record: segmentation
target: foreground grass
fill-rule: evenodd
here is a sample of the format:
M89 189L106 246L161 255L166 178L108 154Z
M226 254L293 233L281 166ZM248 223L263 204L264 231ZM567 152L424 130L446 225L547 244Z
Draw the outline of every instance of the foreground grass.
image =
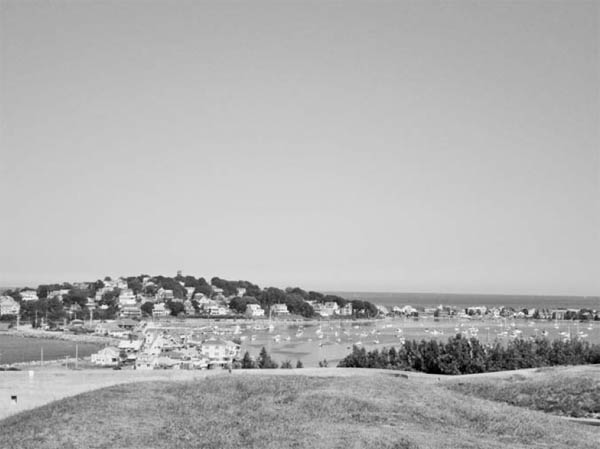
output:
M115 386L68 398L0 421L0 447L5 448L208 448L374 448L405 449L428 448L596 448L600 433L594 428L581 427L556 417L476 398L466 397L445 387L392 376L361 376L346 378L314 378L302 376L254 376L237 374L190 382L150 382Z
M449 383L449 388L457 392L491 400L565 416L581 418L600 418L600 366L594 367L578 367L577 371L558 368L539 368L534 376L528 377L519 374L515 374L502 380L481 378L467 382Z

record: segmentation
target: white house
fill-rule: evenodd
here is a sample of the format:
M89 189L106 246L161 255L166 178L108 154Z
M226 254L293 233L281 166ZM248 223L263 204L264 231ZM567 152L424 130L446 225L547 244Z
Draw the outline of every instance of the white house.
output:
M271 307L271 313L275 315L288 315L289 313L288 309L286 304L273 304Z
M206 310L210 316L224 316L229 314L230 310L227 308L223 306L219 305L209 305L204 307L204 310Z
M62 297L68 294L69 293L69 289L58 289L60 290L55 290L48 292L47 297L49 299L51 299L57 297L62 301Z
M20 292L21 299L24 301L36 301L39 299L36 290L29 289L25 289Z
M132 289L122 289L119 295L119 302L120 306L132 306L136 304L136 297Z
M120 352L118 348L112 347L107 347L102 349L97 353L91 355L91 362L96 365L105 366L115 366L119 365L119 356Z
M351 316L353 312L352 303L348 302L346 305L340 308L339 307L338 314L341 316Z
M245 314L249 317L263 317L265 314L264 308L263 310L260 305L256 304L247 304Z
M212 361L227 363L233 360L238 355L239 349L239 345L227 340L213 338L203 341L200 347L200 353L205 357Z
M158 303L154 304L153 310L152 313L153 317L158 317L158 318L167 316L170 314L170 310L167 308L165 304L161 302L162 303Z
M20 304L11 297L9 296L0 296L0 316L5 315L18 315L20 311Z

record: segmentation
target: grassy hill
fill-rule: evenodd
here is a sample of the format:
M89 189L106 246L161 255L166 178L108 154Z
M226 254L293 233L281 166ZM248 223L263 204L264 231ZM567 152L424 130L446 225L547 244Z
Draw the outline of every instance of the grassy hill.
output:
M68 398L11 417L0 422L0 447L7 448L208 448L387 448L391 449L420 448L596 448L600 437L600 428L579 425L554 416L472 396L448 387L446 379L425 381L418 376L406 378L393 372L389 374L342 377L277 376L238 373L186 382L147 382L114 386ZM461 384L471 382L462 375Z

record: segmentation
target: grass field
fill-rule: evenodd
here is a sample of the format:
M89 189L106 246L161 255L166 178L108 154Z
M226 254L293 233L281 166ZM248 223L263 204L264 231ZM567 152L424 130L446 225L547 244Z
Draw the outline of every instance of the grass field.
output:
M527 377L517 373L501 380L482 377L466 382L449 382L449 388L455 391L474 396L559 415L580 418L600 418L600 366L582 366L564 368L560 367L542 368L535 371L535 376Z
M421 379L383 374L346 377L275 376L238 373L192 381L152 382L118 385L60 400L33 410L15 415L0 422L0 447L5 448L241 448L394 448L596 448L600 435L598 428L578 425L554 416L470 396L448 389L444 380L438 384Z

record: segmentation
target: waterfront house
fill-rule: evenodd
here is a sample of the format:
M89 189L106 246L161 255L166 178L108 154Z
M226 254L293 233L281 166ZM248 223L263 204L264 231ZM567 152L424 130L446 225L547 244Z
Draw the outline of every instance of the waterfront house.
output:
M351 316L353 313L352 303L350 302L347 303L347 304L340 308L339 307L338 314L341 316Z
M204 308L205 312L206 310L210 316L224 316L229 314L230 313L229 309L223 306L219 305L216 305L212 304L214 305L209 305L205 307Z
M98 352L91 355L91 362L96 365L103 366L115 366L119 365L120 361L119 355L120 353L119 349L112 347L107 347L102 349Z
M117 338L124 338L128 337L131 331L127 329L124 329L118 326L117 322L101 322L96 325L94 329L94 333L98 335L107 336L111 336Z
M11 297L9 296L0 296L0 316L7 315L18 315L20 312L20 304Z
M226 364L231 362L239 354L239 345L231 341L215 338L211 338L203 341L200 347L200 353L205 357L209 359L212 364Z
M241 297L245 296L246 292L246 288L240 287L236 288L237 296L241 298Z
M36 301L40 298L38 298L37 291L32 289L25 289L20 291L20 294L22 301L26 302L31 301Z
M128 318L117 321L117 326L122 329L133 330L133 329L138 323L138 322Z
M253 318L259 317L263 317L265 314L264 308L263 310L260 305L256 304L247 304L246 306L246 310L245 312L246 316Z
M286 304L273 304L271 307L271 313L274 315L289 315L289 311Z

